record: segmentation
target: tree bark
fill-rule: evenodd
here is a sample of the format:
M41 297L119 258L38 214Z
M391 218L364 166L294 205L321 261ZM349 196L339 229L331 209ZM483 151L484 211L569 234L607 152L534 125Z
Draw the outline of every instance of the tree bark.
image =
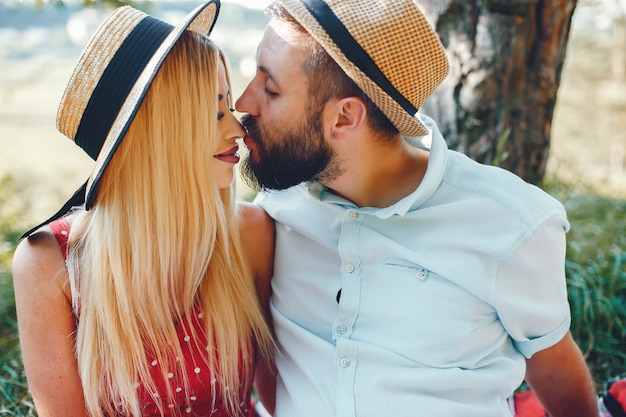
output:
M439 34L451 62L451 73L420 110L436 119L450 147L465 153L479 162L499 165L515 173L530 183L540 185L543 180L550 147L551 123L564 61L571 20L577 0L419 0L420 6ZM498 148L499 138L504 140L502 149Z

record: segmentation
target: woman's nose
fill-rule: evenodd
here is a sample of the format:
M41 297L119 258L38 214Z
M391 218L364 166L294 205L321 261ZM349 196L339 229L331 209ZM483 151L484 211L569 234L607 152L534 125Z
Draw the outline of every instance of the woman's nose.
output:
M235 115L231 112L229 112L228 122L229 126L225 139L236 139L243 138L245 134L245 130Z

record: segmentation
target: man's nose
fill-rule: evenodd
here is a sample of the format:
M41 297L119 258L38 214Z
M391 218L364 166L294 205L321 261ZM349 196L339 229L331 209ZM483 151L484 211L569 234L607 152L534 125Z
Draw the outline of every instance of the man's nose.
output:
M235 108L238 112L243 113L250 113L250 107L249 88L250 86L248 85L240 97L236 100L235 104Z

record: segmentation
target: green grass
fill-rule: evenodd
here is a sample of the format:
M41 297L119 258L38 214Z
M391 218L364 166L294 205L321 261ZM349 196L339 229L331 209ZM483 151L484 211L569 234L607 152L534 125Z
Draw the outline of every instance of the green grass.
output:
M572 313L572 333L584 353L600 393L609 379L626 376L626 200L603 196L589 190L571 186L557 181L547 181L545 189L566 205L571 225L568 240L566 267L569 295ZM28 184L20 184L9 177L0 180L0 416L6 415L19 417L36 415L28 390L20 355L10 268L11 258L20 233L30 225L22 224L33 197L28 193Z
M22 215L29 207L28 199L23 198L28 194L20 191L23 184L19 184L10 177L0 178L0 416L36 416L28 389L20 353L10 268L12 256L21 230L24 230L24 226L21 222Z
M600 390L609 378L626 377L626 200L616 199L595 194L588 190L578 191L565 187L562 183L549 185L548 190L565 204L572 229L568 234L566 269L569 296L572 314L572 333L584 354Z

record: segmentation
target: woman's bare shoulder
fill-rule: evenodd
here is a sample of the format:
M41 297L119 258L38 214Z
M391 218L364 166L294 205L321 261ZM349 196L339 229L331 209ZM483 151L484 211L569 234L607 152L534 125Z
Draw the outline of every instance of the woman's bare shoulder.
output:
M273 268L274 244L274 222L262 208L250 203L237 203L242 217L241 230L242 242L247 255L256 278L271 276L271 272Z
M274 222L262 208L251 203L238 203L239 209L241 213L242 223L242 227L243 237L247 236L254 239L260 239L262 240L269 239L273 242L274 234Z
M61 249L57 240L49 226L45 225L19 243L13 256L12 271L15 286L24 286L34 291L40 286L47 286L54 282L58 283L63 288L67 279L67 273Z

